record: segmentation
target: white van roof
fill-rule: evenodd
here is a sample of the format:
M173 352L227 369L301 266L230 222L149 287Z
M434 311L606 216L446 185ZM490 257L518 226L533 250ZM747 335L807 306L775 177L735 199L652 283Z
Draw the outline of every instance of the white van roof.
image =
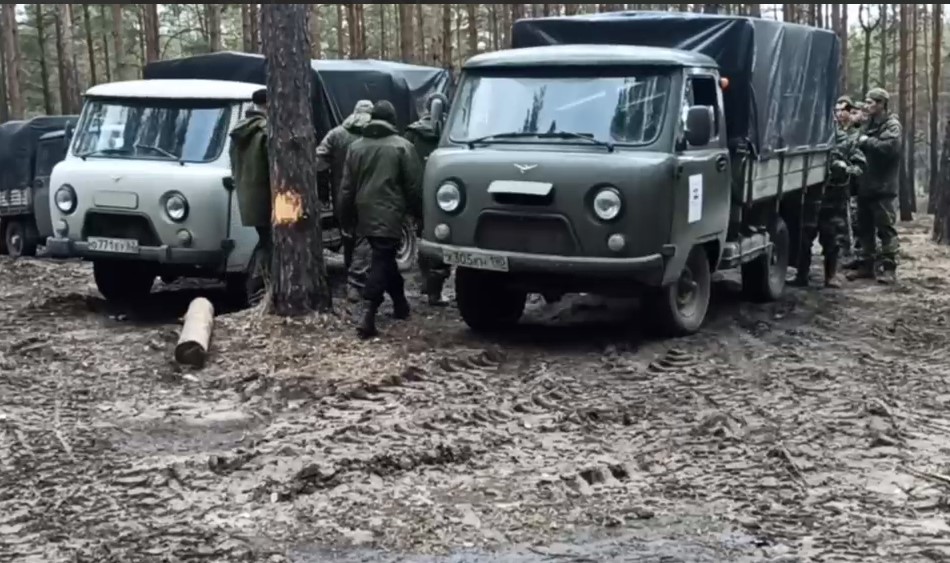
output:
M157 99L201 99L250 101L253 93L263 87L262 85L242 82L218 80L180 79L152 79L115 82L93 86L86 91L85 96L100 97Z

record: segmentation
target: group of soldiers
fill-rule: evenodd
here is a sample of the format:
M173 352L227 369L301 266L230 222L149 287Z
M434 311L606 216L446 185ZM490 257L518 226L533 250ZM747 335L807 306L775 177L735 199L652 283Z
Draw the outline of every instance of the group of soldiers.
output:
M421 185L425 162L438 143L437 130L429 112L437 94L428 98L421 118L409 126L403 136L398 132L396 111L391 102L360 100L343 123L328 132L318 145L316 152L318 171L329 170L334 208L344 238L343 251L347 275L347 301L361 305L356 315L357 334L363 339L377 336L376 315L387 294L392 300L394 318L402 320L409 318L410 308L397 258L407 217L415 218L418 231L422 225L422 202ZM253 106L231 132L231 165L243 225L257 228L260 239L257 250L262 272L260 279L266 279L271 258L271 207L267 144L267 91L262 89L253 94ZM419 262L424 290L432 307L448 305L442 295L444 284L450 273L449 267L442 262L419 255Z
M840 269L848 269L847 280L874 279L883 284L895 284L899 243L896 227L900 162L902 151L902 126L889 108L890 96L883 88L873 88L867 93L864 102L856 102L849 96L841 96L837 101L835 146L832 152L828 180L822 190L810 190L806 193L802 221L802 240L794 285L808 287L812 256L812 245L817 237L822 248L824 260L824 285L830 288L841 288ZM848 264L840 264L841 256L853 253L857 256Z

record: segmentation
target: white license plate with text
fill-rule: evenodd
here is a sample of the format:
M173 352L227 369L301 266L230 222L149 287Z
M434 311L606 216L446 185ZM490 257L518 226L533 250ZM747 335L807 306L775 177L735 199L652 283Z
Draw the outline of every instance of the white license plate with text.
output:
M454 266L483 270L502 272L509 272L509 266L507 257L481 252L450 250L447 249L443 251L443 260L446 264Z
M89 237L87 241L89 251L128 254L139 254L139 244L137 240L133 239L119 239L111 238Z

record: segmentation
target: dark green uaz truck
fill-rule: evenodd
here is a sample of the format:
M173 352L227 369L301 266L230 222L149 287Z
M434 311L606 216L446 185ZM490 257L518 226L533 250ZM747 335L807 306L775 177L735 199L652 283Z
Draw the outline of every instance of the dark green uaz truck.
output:
M823 188L834 135L833 111L839 46L836 36L828 31L758 19L687 14L623 13L518 21L513 30L514 49L480 55L467 61L444 125L440 148L429 157L425 173L423 252L456 266L457 303L466 324L479 331L515 324L522 315L528 293L560 294L580 292L614 295L641 295L650 319L671 336L699 331L708 310L713 272L739 267L745 294L758 301L776 300L784 291L788 266L803 243L798 233L804 190Z

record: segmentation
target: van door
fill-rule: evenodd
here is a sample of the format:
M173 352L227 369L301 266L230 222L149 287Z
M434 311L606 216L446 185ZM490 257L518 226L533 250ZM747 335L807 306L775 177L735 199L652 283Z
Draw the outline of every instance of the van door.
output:
M65 135L40 140L37 147L33 178L33 207L36 225L38 230L40 243L45 244L46 238L53 235L50 211L50 181L53 167L65 158L67 149Z

